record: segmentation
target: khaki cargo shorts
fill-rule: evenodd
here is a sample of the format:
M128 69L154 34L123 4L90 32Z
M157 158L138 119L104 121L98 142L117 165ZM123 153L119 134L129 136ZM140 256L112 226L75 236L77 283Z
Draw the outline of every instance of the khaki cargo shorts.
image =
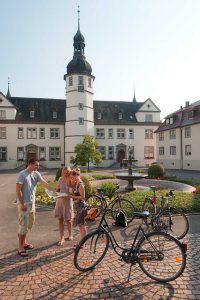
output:
M27 210L26 211L22 211L21 209L21 205L19 203L18 208L18 217L19 223L18 234L21 235L25 235L32 227L35 221L35 207L31 206L27 206Z

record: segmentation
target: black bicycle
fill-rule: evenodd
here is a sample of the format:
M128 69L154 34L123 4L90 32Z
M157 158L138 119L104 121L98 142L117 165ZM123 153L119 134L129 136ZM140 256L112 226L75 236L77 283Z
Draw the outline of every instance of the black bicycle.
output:
M113 249L120 258L126 263L130 264L130 268L128 276L128 281L130 277L132 266L138 263L142 271L151 278L159 282L166 282L174 280L182 274L186 265L186 255L187 245L181 243L174 237L164 232L157 232L145 233L140 224L138 228L137 232L130 247L126 248L122 247L116 240L105 217L106 213L110 212L110 208L104 208L104 209L98 228L87 234L80 242L75 249L74 264L77 269L84 272L92 269L100 263L108 251L109 245L111 243ZM147 218L148 212L142 212L140 213L134 212L135 217ZM141 233L142 237L139 237L139 233Z
M88 209L93 208L97 208L98 211L96 217L98 217L103 211L107 206L112 209L110 211L113 219L116 220L116 216L119 211L124 211L122 212L126 215L127 221L127 223L130 223L133 219L134 206L132 202L126 199L122 198L122 197L119 191L116 192L116 194L115 198L109 201L106 199L105 194L105 190L101 188L97 188L97 192L98 194L90 195L86 201L86 203Z
M155 186L150 186L153 191L153 196L151 197L145 197L145 199L142 207L142 211L148 211L150 214L150 219L149 217L150 222L149 223L147 218L147 225L149 225L154 229L158 230L159 229L165 230L165 231L174 235L177 239L181 239L188 233L189 227L189 223L187 218L185 214L179 209L174 208L169 202L169 198L175 197L174 192L174 190L170 190L166 195L161 197L160 205L158 207L157 203L156 188Z

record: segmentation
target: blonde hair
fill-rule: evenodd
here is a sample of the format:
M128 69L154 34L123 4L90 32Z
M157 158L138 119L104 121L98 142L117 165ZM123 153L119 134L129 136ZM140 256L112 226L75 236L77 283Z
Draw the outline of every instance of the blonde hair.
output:
M68 171L68 174L66 178L64 179L66 179L66 183L68 187L69 185L70 187L71 183L69 176L71 172L71 170L70 166L67 166L62 168L61 176L63 176L64 172L64 171Z
M74 177L76 175L79 176L81 175L81 171L80 168L76 168L72 170L71 173Z

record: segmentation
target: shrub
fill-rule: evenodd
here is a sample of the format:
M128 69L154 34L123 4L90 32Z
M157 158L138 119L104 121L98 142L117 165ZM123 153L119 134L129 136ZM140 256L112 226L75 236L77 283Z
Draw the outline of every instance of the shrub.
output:
M89 180L86 176L81 176L81 180L83 181L85 188L85 190L86 198L93 193L93 190Z
M94 175L93 173L92 178L93 176L93 180L97 180L110 179L115 179L116 177L112 175L108 175L98 174Z
M63 168L59 168L56 173L55 180L55 181L59 181L57 180L61 177L62 169Z
M151 178L159 178L163 177L165 172L163 167L159 164L157 163L153 163L148 169L148 176Z
M100 188L101 188L105 191L105 195L111 200L114 196L116 192L119 188L119 185L110 181L111 182L105 182L101 184Z

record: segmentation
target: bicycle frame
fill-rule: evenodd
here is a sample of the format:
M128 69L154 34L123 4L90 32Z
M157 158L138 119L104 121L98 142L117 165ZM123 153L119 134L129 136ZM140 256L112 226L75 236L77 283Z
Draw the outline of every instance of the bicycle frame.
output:
M107 213L108 212L112 210L109 208L105 208L101 219L98 226L95 230L99 230L102 233L104 233L108 235L109 236L109 240L111 243L113 249L118 256L122 257L122 254L117 251L117 247L118 248L122 250L127 250L127 248L121 247L116 240L105 217ZM137 239L140 232L141 231L144 237L147 238L147 237L142 227L142 224L140 224L138 228L131 246L131 248L129 248L129 251L132 251L138 248L136 243ZM135 245L136 244L136 247ZM156 252L156 249L155 250Z

